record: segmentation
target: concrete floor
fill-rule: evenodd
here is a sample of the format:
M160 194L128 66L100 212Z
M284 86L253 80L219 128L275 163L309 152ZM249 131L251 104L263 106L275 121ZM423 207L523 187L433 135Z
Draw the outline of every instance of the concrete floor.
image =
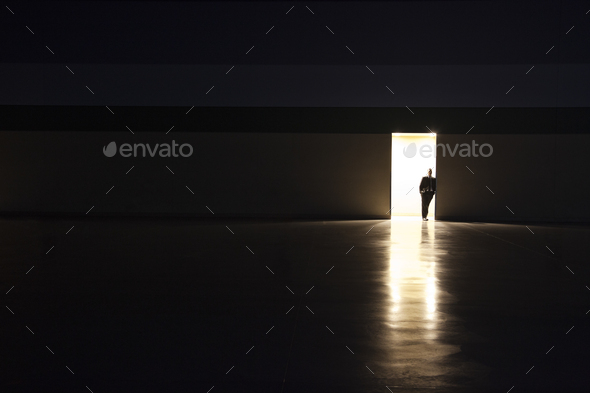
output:
M5 392L370 392L508 392L569 392L590 392L589 321L590 298L589 227L516 225L405 220L330 221L279 221L83 220L0 220L0 288L6 306L0 312L0 391Z

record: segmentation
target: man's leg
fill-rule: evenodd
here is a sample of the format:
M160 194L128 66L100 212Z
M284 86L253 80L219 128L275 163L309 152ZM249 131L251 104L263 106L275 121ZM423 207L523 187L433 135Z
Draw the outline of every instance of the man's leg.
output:
M430 203L433 198L433 193L431 193L427 192L423 194L423 210L422 214L423 218L427 218L429 206Z

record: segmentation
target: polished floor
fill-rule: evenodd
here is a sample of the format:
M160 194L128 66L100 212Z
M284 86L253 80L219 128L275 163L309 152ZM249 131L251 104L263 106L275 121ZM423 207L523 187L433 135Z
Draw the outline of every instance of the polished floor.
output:
M519 225L422 221L412 219L348 221L222 221L93 219L84 221L9 219L0 220L0 289L5 302L0 314L0 392L379 392L590 392L590 263L590 227L582 226Z

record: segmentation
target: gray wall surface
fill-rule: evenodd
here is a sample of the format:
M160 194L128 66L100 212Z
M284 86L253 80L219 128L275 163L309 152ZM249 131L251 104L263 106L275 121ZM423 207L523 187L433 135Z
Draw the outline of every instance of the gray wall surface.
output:
M0 132L0 213L61 213L84 214L92 208L89 215L112 214L142 215L147 214L175 215L189 217L211 217L210 207L216 216L253 217L350 217L387 217L390 200L390 172L391 136L386 134L361 135L341 134L173 133L145 133L125 134L113 132L6 132ZM153 147L158 143L171 143L173 139L177 144L190 143L194 150L190 157L163 158L159 157L105 157L103 147L113 140L119 145L126 143L146 143Z
M438 144L452 145L464 143L472 144L472 140L479 144L488 143L493 146L493 154L489 157L458 157L442 156L442 150L437 150L437 162L438 190L436 212L437 219L513 221L564 221L575 222L590 221L590 206L586 201L590 191L590 185L585 179L585 159L590 141L590 135L473 135L438 135Z

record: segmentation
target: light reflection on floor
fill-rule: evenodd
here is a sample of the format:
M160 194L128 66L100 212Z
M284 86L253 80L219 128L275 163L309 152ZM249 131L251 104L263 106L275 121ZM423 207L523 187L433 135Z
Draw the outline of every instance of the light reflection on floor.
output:
M434 322L434 313L436 309L436 283L435 272L436 264L434 254L433 245L435 226L428 222L422 222L420 217L396 217L395 223L402 221L409 224L392 224L391 235L390 262L390 284L392 293L393 305L391 317L392 321L408 321L408 317L413 320L422 318ZM427 328L434 328L434 324L429 324Z
M396 353L392 355L392 365L405 376L404 385L418 387L441 387L428 378L441 377L454 368L444 358L461 351L458 346L444 343L440 336L446 317L438 311L440 297L437 280L437 252L435 223L431 221L424 222L420 217L400 217L392 218L391 224L389 284L391 291L391 305L388 318L391 331L390 341L396 343ZM446 299L447 293L441 294Z

